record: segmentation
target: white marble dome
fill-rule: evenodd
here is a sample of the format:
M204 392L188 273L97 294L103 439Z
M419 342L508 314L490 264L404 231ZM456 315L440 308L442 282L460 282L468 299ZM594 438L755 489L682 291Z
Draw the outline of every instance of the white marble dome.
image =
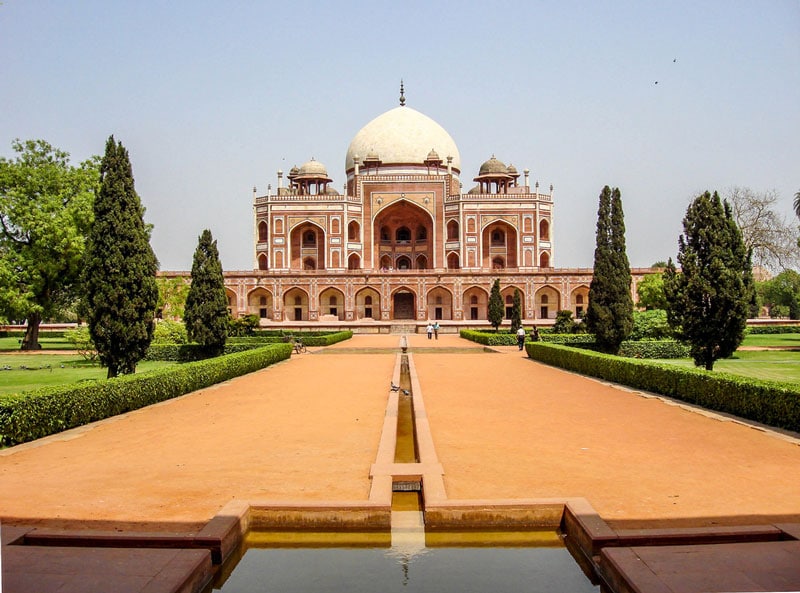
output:
M459 173L461 168L459 151L454 141L444 128L427 116L407 106L400 106L386 112L369 122L355 136L348 147L345 169L349 174L354 166L354 157L358 156L361 161L370 153L377 154L383 166L400 165L418 165L422 167L430 151L435 150L446 166L448 156L452 157L452 167Z

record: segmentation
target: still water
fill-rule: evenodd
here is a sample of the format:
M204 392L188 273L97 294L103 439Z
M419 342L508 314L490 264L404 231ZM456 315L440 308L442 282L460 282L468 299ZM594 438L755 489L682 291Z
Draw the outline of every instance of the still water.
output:
M600 588L592 585L564 547L436 547L419 550L411 555L392 548L250 548L218 591L226 593L277 592L284 593L402 593L559 593L596 593Z

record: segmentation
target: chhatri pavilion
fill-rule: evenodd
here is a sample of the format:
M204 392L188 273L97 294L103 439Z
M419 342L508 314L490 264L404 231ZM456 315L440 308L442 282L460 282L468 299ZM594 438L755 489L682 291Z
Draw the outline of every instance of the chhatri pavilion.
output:
M345 156L343 194L336 190L327 166L313 159L286 172L278 171L275 188L260 196L254 188L254 270L225 272L225 282L232 315L256 314L265 325L273 322L422 322L436 320L486 324L489 294L495 278L500 280L501 291L509 316L515 290L520 291L524 324L555 319L557 310L568 309L579 318L587 308L591 269L565 269L554 267L554 187L541 191L537 181L532 187L528 168L521 171L491 155L476 172L464 175L474 183L463 180L459 150L449 133L432 119L407 105L401 84L400 105L376 117L355 134ZM634 270L634 284L645 270Z

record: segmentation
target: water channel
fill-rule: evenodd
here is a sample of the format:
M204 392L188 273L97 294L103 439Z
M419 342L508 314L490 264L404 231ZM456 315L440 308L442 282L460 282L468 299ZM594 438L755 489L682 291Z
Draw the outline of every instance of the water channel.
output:
M233 569L225 568L208 591L231 593L272 592L301 593L401 593L527 593L547 592L596 593L600 588L591 583L565 547L559 534L554 531L475 531L425 533L421 483L396 481L393 485L390 537L379 533L249 533ZM392 384L392 391L398 392L397 429L394 463L419 463L414 417L414 401L407 354L402 354L399 385Z

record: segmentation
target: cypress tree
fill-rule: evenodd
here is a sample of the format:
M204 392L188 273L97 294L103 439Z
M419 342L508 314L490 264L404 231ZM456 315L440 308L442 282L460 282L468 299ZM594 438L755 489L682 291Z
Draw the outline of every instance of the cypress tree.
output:
M521 319L521 295L519 290L515 288L513 298L512 312L511 319L511 332L514 333L520 328L522 324Z
M85 305L90 333L96 347L101 364L108 368L108 378L134 373L138 362L144 357L152 339L154 328L154 315L158 300L158 290L155 277L158 263L149 242L149 231L143 220L144 209L135 190L132 169L127 150L111 136L108 140L100 168L100 185L94 203L94 219L87 244L83 274Z
M504 315L504 304L500 292L500 283L499 279L496 279L493 284L491 290L488 305L488 319L496 331L502 322Z
M191 276L192 280L186 301L184 319L189 339L206 347L210 354L218 354L222 352L227 338L228 320L227 297L225 291L223 274L216 241L212 239L211 231L207 229L201 233L194 255Z
M630 334L633 328L633 302L630 289L631 285L630 267L626 252L624 216L622 208L621 194L618 188L613 189L606 185L600 194L596 235L596 246L594 260L594 271L589 293L589 302L585 319L588 330L595 334L596 343L601 350L616 354L621 344Z
M664 273L664 283L668 304L668 321L679 339L689 344L695 365L711 371L716 360L732 355L743 339L750 305L753 299L754 286L750 256L745 247L740 230L733 219L730 207L722 202L717 193L706 192L696 198L689 207L683 221L684 233L679 238L678 261L682 270L678 272L671 258Z

